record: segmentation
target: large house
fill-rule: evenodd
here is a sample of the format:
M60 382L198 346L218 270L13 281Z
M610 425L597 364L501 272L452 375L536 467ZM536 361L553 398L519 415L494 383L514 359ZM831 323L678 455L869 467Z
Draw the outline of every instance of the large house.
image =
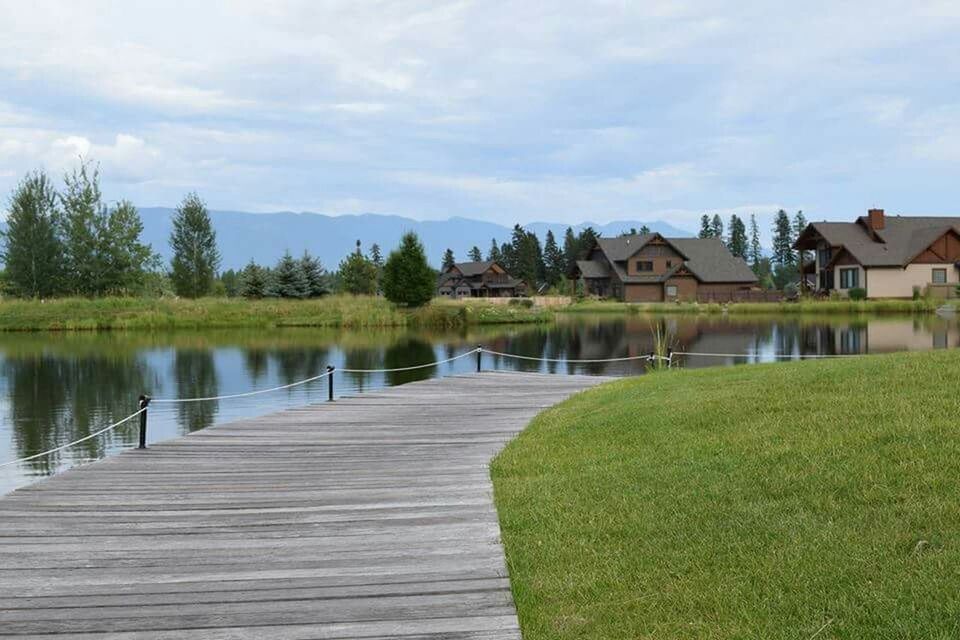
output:
M598 238L583 260L578 260L567 275L573 279L582 279L586 294L604 297L610 297L629 302L651 302L685 300L727 301L747 298L758 283L756 276L743 260L732 255L722 241L714 238L666 238L657 233L641 235L629 235L613 238Z
M814 260L804 265L804 271L815 275L814 288L822 293L837 292L845 297L852 288L864 289L868 298L910 298L915 292L951 296L960 278L960 218L886 216L882 209L873 209L853 222L811 222L799 236L795 249L813 252Z
M438 296L453 299L475 297L513 297L525 295L526 287L524 282L514 278L502 267L494 261L456 263L444 270L439 277L437 290Z

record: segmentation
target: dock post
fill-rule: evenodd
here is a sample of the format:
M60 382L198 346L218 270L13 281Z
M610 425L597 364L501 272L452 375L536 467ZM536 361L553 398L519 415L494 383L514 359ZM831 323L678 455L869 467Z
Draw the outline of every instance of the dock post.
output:
M146 449L147 413L147 408L150 402L150 397L142 393L139 398L138 407L141 411L139 418L139 449Z
M482 369L482 357L483 349L482 345L477 345L476 352L477 357L476 370L477 373L481 373Z
M672 368L672 361L673 349L669 347L667 349L667 360L668 368Z
M334 401L334 375L335 367L330 365L327 366L328 378L328 401Z

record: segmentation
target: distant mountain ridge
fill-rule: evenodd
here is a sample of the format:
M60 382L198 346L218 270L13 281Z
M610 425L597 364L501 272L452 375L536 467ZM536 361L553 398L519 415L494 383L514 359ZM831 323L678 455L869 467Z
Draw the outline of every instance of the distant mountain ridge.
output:
M446 220L416 220L396 215L364 214L334 216L305 212L256 213L212 210L210 213L223 259L222 269L241 268L252 259L261 264L272 265L288 250L296 256L307 250L319 258L326 269L335 269L346 254L354 249L357 240L361 240L363 252L368 252L372 244L379 244L385 257L398 245L401 235L407 231L415 231L424 244L431 265L439 266L445 248L452 248L458 261L465 261L469 250L476 244L486 256L493 237L501 244L510 241L513 227L461 217L453 217ZM584 223L573 225L559 223L539 222L524 225L544 242L547 230L552 230L561 246L566 227L571 226L576 231L591 225L604 236L614 236L634 228L639 229L645 224L653 230L669 236L688 237L694 234L662 221L618 221L605 224ZM139 209L144 225L143 239L168 262L171 255L168 241L171 229L172 208L150 207Z

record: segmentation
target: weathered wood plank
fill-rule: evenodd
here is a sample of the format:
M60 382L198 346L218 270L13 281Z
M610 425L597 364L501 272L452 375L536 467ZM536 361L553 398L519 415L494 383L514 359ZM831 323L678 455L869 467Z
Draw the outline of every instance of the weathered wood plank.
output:
M0 637L45 638L139 638L215 640L221 638L474 638L478 640L520 639L486 467L491 457L539 411L602 379L517 373L486 373L415 383L326 404L313 405L215 427L69 471L0 499Z

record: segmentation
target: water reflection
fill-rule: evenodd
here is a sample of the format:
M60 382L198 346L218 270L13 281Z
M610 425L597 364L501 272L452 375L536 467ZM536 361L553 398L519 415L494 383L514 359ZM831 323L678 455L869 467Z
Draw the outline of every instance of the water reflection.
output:
M603 315L599 316L562 316L551 325L487 327L466 332L348 331L293 329L270 331L223 331L162 333L0 334L0 462L31 455L85 436L133 412L138 394L146 392L157 397L206 397L285 385L318 375L330 364L341 370L395 369L443 360L471 351L479 343L495 351L554 360L539 362L484 355L484 368L604 375L636 375L646 370L643 361L611 363L574 363L568 361L642 356L654 350L653 327L670 337L674 350L710 355L683 356L681 366L694 367L769 361L777 354L856 354L957 347L960 343L957 321L933 316L897 317L764 317ZM150 441L161 440L223 422L326 399L326 380L274 393L229 400L158 406L150 412ZM21 465L0 468L0 493L87 459L100 457L136 441L136 426L132 424L62 452ZM473 371L476 360L472 357L412 371L369 373L344 371L336 376L336 394L350 394L431 377Z

